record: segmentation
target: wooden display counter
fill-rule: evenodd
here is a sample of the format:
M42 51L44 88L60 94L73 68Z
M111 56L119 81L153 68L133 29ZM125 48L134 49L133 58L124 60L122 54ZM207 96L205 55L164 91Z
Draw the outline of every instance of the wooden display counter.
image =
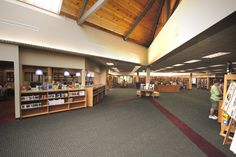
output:
M86 99L86 90L84 89L68 89L64 90L47 90L27 91L21 91L21 102L20 106L21 110L21 118L25 118L29 117L58 112L70 110L74 109L83 108L87 106Z
M175 85L156 85L155 90L156 90L161 93L162 92L166 92L170 93L175 92L179 92L180 91L179 86Z
M87 95L87 106L89 107L93 107L93 106L101 101L105 95L105 85L94 85L96 86L86 87Z

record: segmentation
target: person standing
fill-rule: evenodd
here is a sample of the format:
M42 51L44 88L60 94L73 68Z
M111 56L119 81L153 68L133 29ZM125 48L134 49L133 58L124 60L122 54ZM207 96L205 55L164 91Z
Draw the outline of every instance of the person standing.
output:
M213 83L214 83L211 87L210 91L211 97L210 95L211 102L211 106L210 110L209 119L217 120L217 116L215 115L214 115L217 110L218 112L218 106L219 100L221 100L223 95L221 89L220 91L219 82L218 80L214 80Z

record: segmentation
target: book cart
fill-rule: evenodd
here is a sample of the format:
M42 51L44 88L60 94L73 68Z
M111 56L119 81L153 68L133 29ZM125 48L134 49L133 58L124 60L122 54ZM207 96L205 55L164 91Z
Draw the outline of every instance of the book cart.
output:
M224 76L224 85L223 102L222 107L221 107L223 111L222 113L222 117L220 135L224 137L223 145L224 144L228 144L234 138L230 135L234 134L235 130L236 111L236 75L234 74L229 74ZM227 118L228 115L230 118L229 123L227 124L223 123L224 119L228 119Z

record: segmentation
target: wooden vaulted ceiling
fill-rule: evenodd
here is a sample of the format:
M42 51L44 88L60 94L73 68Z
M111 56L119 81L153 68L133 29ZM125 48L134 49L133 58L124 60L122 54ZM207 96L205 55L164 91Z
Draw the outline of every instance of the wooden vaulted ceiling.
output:
M148 47L167 21L169 16L173 13L178 4L179 4L180 0L107 0L99 9L94 12L87 18L83 24L89 25L91 26L119 36L126 40L132 41L143 46ZM60 15L68 17L77 20L83 15L96 3L102 0L63 0ZM83 6L87 3L83 13ZM140 22L137 21L140 20Z

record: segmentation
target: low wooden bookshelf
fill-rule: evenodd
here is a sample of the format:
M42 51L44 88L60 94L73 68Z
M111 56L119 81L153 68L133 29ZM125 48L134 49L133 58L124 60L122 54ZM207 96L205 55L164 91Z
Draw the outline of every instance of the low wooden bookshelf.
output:
M87 97L85 89L68 89L66 90L49 90L29 91L21 91L21 107L20 105L21 111L21 118L25 118L29 117L58 112L66 111L74 109L83 108L87 106L86 96Z
M88 87L86 88L87 92L87 105L88 107L92 107L101 101L105 95L105 85L95 85L97 86Z

